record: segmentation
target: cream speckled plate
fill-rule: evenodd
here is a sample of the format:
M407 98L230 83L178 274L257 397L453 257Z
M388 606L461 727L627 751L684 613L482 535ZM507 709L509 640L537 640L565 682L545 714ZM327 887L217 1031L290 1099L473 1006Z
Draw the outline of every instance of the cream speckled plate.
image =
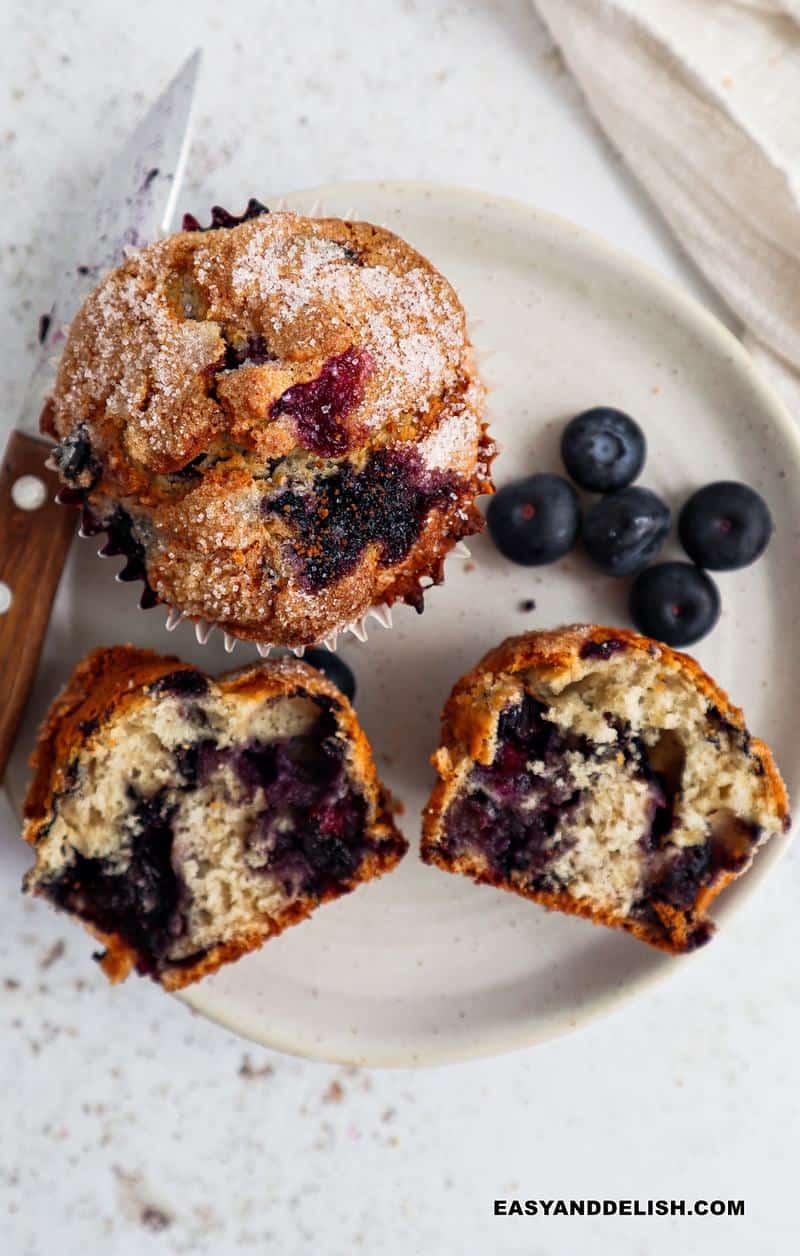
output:
M436 743L439 711L454 681L490 647L512 632L571 621L626 622L626 584L601 577L577 554L549 568L523 569L505 562L484 536L471 542L473 562L448 559L446 584L428 595L424 616L400 607L391 632L372 624L368 644L348 638L342 649L358 676L357 708L375 747L381 773L405 807L403 823L413 848L398 871L323 909L311 920L181 995L194 1008L241 1034L290 1052L369 1064L436 1063L507 1050L568 1031L683 963L578 920L549 915L532 904L420 865L416 853L420 811L433 778L427 760ZM344 215L354 205L360 217L389 225L427 255L455 284L475 324L475 343L495 353L485 365L494 434L503 448L495 467L498 484L535 469L559 470L558 441L564 419L594 404L614 404L638 416L649 438L649 458L642 480L677 506L694 487L717 477L744 479L766 495L779 528L764 560L744 571L720 576L723 620L696 655L745 709L751 728L771 742L791 792L800 796L800 751L795 716L800 706L800 654L784 648L800 618L800 587L795 566L800 532L800 443L789 416L756 374L739 343L695 302L634 260L571 224L510 201L445 187L403 183L344 185L293 195L288 205L304 212L318 199L327 213ZM217 634L202 649L187 624L167 636L162 610L137 611L138 586L114 585L110 563L100 563L86 541L76 543L61 591L31 709L9 774L10 793L19 801L35 724L76 660L93 645L128 640L185 656L214 671L245 662L254 652L241 644L227 657ZM787 844L774 840L745 879L724 895L718 915L722 928L734 927L731 908L759 886ZM781 703L767 702L767 668L781 655ZM530 597L537 602L532 613L518 609Z

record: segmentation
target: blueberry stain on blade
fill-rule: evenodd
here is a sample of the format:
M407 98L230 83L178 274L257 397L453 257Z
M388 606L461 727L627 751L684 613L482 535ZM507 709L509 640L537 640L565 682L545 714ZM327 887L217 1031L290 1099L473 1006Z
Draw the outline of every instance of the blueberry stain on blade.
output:
M303 657L304 661L324 674L351 702L354 698L356 689L356 682L353 672L349 666L338 654L321 647L315 647L306 650Z
M665 502L649 489L637 486L632 486L607 495L590 508L584 521L583 538L586 551L591 560L607 574L616 577L631 575L643 569L661 550L669 532L671 523L671 512Z
M740 482L719 481L706 485L691 496L682 509L679 518L679 534L682 545L694 562L709 569L722 571L735 570L751 564L765 552L773 530L773 521L765 501L755 490Z
M580 532L581 522L579 500L574 488L564 477L548 473L540 473L508 484L498 491L489 502L486 518L492 540L504 556L521 565L532 566L552 563L566 554L574 545Z
M665 562L649 568L638 575L631 588L629 606L631 617L638 631L674 647L688 646L706 636L716 624L720 613L720 596L716 585L708 574L692 564L683 562Z
M606 493L626 487L639 475L645 462L647 446L644 434L635 420L620 410L608 407L597 407L579 414L568 423L562 435L561 454L567 472L575 482L588 491Z

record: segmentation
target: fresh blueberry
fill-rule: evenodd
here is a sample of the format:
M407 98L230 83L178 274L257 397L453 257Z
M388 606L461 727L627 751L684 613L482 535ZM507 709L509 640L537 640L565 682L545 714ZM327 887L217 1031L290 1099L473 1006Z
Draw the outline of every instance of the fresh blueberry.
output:
M741 483L721 481L706 485L691 496L679 515L679 534L682 545L694 562L712 570L735 570L754 562L765 550L773 530L773 523L768 507L760 495L751 488Z
M720 596L714 581L703 571L691 564L682 562L665 562L649 568L638 575L631 589L629 607L632 620L641 632L662 641L671 646L685 646L695 642L707 634L716 624L720 611Z
M490 501L487 512L488 529L495 544L502 554L514 562L524 565L540 565L553 562L568 552L574 544L580 531L580 508L576 491L566 479L555 474L541 473L507 484Z
M333 652L320 647L316 647L306 650L303 657L304 661L321 672L352 702L356 689L355 677L350 667L340 656Z
M606 407L597 407L581 413L568 423L562 435L561 454L566 469L573 480L586 490L605 493L625 487L635 479L644 465L646 453L646 440L640 427L631 417L621 411Z
M669 508L655 493L643 487L632 486L607 495L590 508L584 520L583 540L589 557L607 574L613 576L627 576L641 570L662 548L670 529L671 515Z

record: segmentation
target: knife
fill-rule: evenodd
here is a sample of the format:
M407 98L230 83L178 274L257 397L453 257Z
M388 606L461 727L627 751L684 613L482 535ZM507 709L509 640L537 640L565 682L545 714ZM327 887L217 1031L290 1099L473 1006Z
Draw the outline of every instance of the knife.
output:
M122 263L127 248L144 245L169 228L175 209L188 151L192 108L201 57L199 49L192 54L98 181L91 202L69 221L70 257L54 278L52 306L40 321L38 353L18 425L12 432L0 465L0 774L2 778L37 667L53 601L75 528L76 512L54 501L59 487L58 474L44 466L50 443L39 431L39 418L45 392L53 385L52 357L64 347L65 326L107 270Z

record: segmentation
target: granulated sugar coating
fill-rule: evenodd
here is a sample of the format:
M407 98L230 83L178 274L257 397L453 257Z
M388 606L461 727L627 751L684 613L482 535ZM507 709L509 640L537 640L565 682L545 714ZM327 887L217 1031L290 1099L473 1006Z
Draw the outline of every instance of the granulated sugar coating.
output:
M114 518L117 538L126 528L151 596L244 638L287 645L311 644L360 617L373 605L405 600L421 609L421 584L441 581L444 556L457 540L483 527L474 499L491 488L489 468L494 450L482 420L483 390L475 372L462 308L451 286L421 255L388 231L366 224L265 212L230 227L186 231L139 251L95 289L73 324L43 425L61 444L55 455L65 483L82 502L90 532Z

